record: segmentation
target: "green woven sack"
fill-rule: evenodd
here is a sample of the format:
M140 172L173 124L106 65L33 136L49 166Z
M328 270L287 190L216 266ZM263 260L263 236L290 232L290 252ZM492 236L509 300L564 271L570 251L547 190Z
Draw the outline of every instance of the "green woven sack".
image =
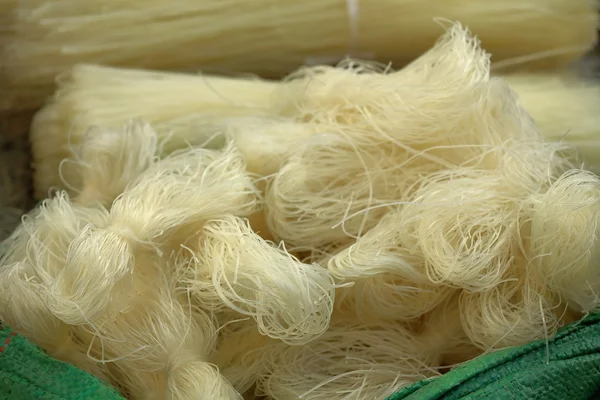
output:
M0 324L0 400L77 400L125 400L115 390L95 377L69 364L54 359L37 346L32 343L22 336L17 334L5 325Z
M501 400L579 400L600 399L600 314L595 314L579 322L566 326L550 341L537 341L518 348L503 350L480 357L455 369L440 377L416 383L391 396L387 400L473 400L478 399Z

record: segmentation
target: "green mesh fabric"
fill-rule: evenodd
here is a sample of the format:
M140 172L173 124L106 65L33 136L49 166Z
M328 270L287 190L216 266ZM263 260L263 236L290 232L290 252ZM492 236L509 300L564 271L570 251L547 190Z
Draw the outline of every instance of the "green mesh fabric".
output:
M537 341L521 347L500 351L483 356L461 366L438 378L418 382L391 396L386 400L453 400L458 399L517 400L579 400L600 399L600 313L563 328L551 341Z
M93 376L69 364L54 359L38 347L22 336L17 334L5 325L0 324L0 400L31 400L35 399L50 400L125 400L116 391Z

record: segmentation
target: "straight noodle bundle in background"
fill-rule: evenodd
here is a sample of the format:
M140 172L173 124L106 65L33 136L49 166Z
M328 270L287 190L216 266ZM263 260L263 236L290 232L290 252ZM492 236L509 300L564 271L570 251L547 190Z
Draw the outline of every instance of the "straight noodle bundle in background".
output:
M0 108L30 108L40 105L53 88L55 77L77 63L83 62L121 66L176 70L208 69L223 72L249 72L277 78L306 63L320 63L324 60L339 60L346 54L400 64L413 60L430 47L444 30L434 19L439 18L458 21L470 27L493 57L504 65L533 62L540 66L569 65L595 44L597 20L596 3L592 0L489 0L483 3L476 0L368 0L328 0L324 1L258 0L250 2L235 0L109 0L29 0L5 3L9 35L2 40L2 77L4 96Z
M30 137L34 170L34 190L36 198L43 199L52 187L66 189L77 188L80 163L68 162L61 164L63 159L72 157L86 135L94 136L94 127L112 128L117 132L132 118L150 122L163 142L162 152L166 153L189 145L222 146L224 136L233 135L246 143L245 148L259 147L276 152L288 143L318 133L318 125L307 126L291 123L276 105L281 102L281 95L291 84L290 79L280 82L257 79L234 78L115 68L84 64L73 67L60 83L56 93L34 118L30 132ZM552 140L574 144L580 152L587 169L600 173L600 117L596 110L600 107L600 81L580 77L571 72L520 73L501 75L517 93L521 104L535 120L544 136ZM379 78L391 85L397 84L404 73L402 69L394 72L388 67L380 68L391 72ZM344 68L330 69L327 76L344 78ZM278 158L271 154L268 162L257 157L263 168ZM316 83L324 77L314 77Z
M598 77L586 78L579 76L571 71L566 72L515 74L510 74L505 77L507 81L519 95L520 103L532 116L540 127L543 134L550 140L566 142L576 146L586 164L586 168L600 175L600 115L598 111L600 107L600 81Z

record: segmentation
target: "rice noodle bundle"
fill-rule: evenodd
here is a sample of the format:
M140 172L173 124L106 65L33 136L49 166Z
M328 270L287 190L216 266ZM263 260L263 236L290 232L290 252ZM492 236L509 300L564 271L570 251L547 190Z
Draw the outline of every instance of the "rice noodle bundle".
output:
M15 251L3 254L0 277L2 310L1 319L25 334L56 358L72 363L112 383L131 398L163 397L168 393L178 400L200 395L223 399L236 398L237 394L212 366L205 363L215 329L205 314L192 313L174 298L160 258L146 253L138 254L132 274L126 278L130 291L120 292L121 287L109 288L110 279L95 279L92 274L101 272L88 267L79 271L79 277L67 270L72 241L91 224L101 224L106 221L107 212L100 208L86 208L74 205L62 194L46 202L11 238ZM64 298L57 291L57 285L63 286L66 279L80 293L90 296L96 295L105 302L90 308L84 296ZM120 313L99 313L98 307L102 308L106 301L112 310L119 309ZM16 257L23 260L11 263ZM83 321L78 320L84 310ZM188 354L196 354L191 360ZM169 367L171 360L176 363Z
M276 399L342 399L346 398L369 399L383 399L391 395L400 388L422 379L437 376L436 367L438 360L419 353L422 347L409 332L399 325L387 325L383 327L351 324L334 326L320 338L303 347L287 347L283 344L276 344L262 350L269 375L259 382L258 393Z
M112 206L110 214L102 226L86 226L70 244L66 264L53 285L59 304L52 310L68 322L75 324L93 321L95 316L105 312L111 301L111 297L106 297L105 292L127 294L126 287L118 286L113 289L114 285L127 283L123 280L132 270L132 264L138 252L144 253L171 240L178 230L190 224L202 223L220 215L228 214L228 209L242 216L247 216L257 209L259 199L251 178L245 171L244 165L234 148L221 152L199 149L180 153L167 158L145 171ZM126 305L116 301L120 308Z
M588 172L572 170L559 177L545 193L532 196L531 201L530 225L531 232L529 252L531 259L530 270L535 279L547 285L549 289L562 296L569 306L575 310L587 313L597 309L600 304L600 272L596 266L598 261L598 227L600 215L600 182L598 177Z
M404 69L390 74L360 68L339 70L324 68L306 72L281 91L281 114L327 127L332 133L318 134L307 140L291 155L267 188L266 200L268 204L267 220L272 233L295 248L310 249L321 246L342 245L373 227L386 211L386 205L409 198L420 178L443 170L461 167L497 167L499 161L492 150L516 138L536 140L539 135L532 120L516 106L514 93L502 82L489 77L489 58L458 24L428 52Z
M545 288L538 286L535 281L521 280L503 282L484 292L470 293L464 292L460 299L460 313L463 329L472 343L483 350L489 350L523 345L535 340L551 337L562 324L561 319L565 310L555 299L552 293Z
M210 221L204 226L195 256L197 260L189 262L180 279L201 304L206 304L205 308L220 311L214 304L221 304L241 314L253 317L257 322L259 331L268 336L293 344L304 344L321 335L328 327L334 299L334 283L327 271L319 266L302 263L286 252L284 247L277 247L268 243L252 231L247 221L231 216Z

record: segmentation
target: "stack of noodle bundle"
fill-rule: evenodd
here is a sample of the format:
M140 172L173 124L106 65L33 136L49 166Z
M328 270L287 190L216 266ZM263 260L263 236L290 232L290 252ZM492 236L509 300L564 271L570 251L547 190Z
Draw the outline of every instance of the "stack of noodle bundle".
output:
M415 1L374 0L278 1L266 0L247 2L228 0L180 0L174 3L167 0L127 0L107 2L103 0L29 0L5 3L9 34L3 41L3 81L7 83L6 98L0 108L35 108L51 93L56 75L81 62L120 66L175 70L196 68L217 69L221 72L248 72L279 77L312 60L341 58L346 54L370 56L380 61L399 63L411 61L431 46L443 30L434 18L457 20L469 26L481 39L496 61L506 64L537 62L538 66L568 65L594 46L597 22L596 5L593 0L496 0L483 3L473 0L437 0Z
M132 118L150 122L164 143L161 151L165 154L188 145L222 146L227 133L268 129L272 136L283 130L290 132L286 137L300 137L304 134L311 134L309 129L281 120L279 110L274 106L279 101L277 93L290 82L277 82L257 79L229 78L131 70L90 65L79 65L74 67L62 81L52 101L35 116L30 135L34 168L34 191L37 199L43 199L51 188L69 189L78 186L78 165L70 162L59 165L64 159L72 157L85 137L93 135L97 127L111 128L117 131ZM523 107L534 117L544 136L555 141L564 141L577 147L589 170L600 172L600 145L598 131L600 121L596 110L600 104L600 84L596 80L584 79L573 74L520 72L502 76L516 92ZM236 134L250 145L256 142L256 135ZM281 148L280 141L270 140L271 147ZM385 79L393 80L394 75L388 75Z
M411 383L440 375L445 370L486 352L552 337L559 327L599 308L600 274L596 268L600 211L600 181L594 174L576 168L577 156L565 143L545 140L506 82L490 76L490 59L467 30L455 24L431 49L399 72L355 62L336 67L302 68L274 90L266 114L197 120L199 130L222 134L223 148L205 148L200 143L172 152L168 140L143 122L98 129L83 137L67 162L77 166L71 195L59 191L30 214L0 249L0 318L42 346L46 351L112 383L128 398L213 399L383 399Z

